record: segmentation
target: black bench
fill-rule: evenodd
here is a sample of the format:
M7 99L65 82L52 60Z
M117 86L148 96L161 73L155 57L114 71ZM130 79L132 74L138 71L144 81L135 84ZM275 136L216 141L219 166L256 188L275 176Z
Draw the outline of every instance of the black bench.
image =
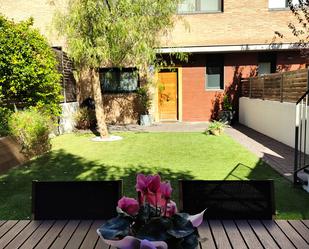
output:
M117 215L116 210L117 203L122 194L122 180L117 181L32 181L32 218L36 220L40 219L108 219Z
M204 217L208 219L272 219L275 214L274 187L274 183L273 180L250 180L246 181L232 180L179 180L180 190L180 209L184 212L192 214L198 213L207 208L207 210Z

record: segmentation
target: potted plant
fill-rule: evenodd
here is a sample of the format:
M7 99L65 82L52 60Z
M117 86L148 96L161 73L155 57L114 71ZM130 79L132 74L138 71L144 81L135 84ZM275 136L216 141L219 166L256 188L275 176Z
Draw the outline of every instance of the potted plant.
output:
M210 135L214 135L217 136L221 135L224 130L225 124L219 121L213 121L212 123L211 121L206 131L206 134Z
M108 221L96 231L106 244L121 249L171 249L175 248L182 249L197 249L199 242L199 236L197 228L202 222L205 210L199 214L191 216L185 213L178 213L176 205L171 199L172 188L169 182L161 182L160 175L150 175L146 176L138 173L137 178L136 190L138 194L138 199L123 197L119 200L117 208L118 216Z
M224 123L230 125L232 122L234 115L234 113L232 105L230 99L228 95L223 96L222 109L219 114L219 120Z
M141 108L140 121L140 125L145 126L150 126L152 122L151 119L151 115L150 117L149 111L151 104L151 100L148 86L146 85L137 89L137 93L139 101Z

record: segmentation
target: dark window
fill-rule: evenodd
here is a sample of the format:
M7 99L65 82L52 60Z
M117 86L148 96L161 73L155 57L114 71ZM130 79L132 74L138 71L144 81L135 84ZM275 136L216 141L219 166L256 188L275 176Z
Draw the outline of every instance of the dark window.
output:
M100 77L101 87L103 92L112 93L120 93L133 92L137 89L138 85L138 73L136 69L132 68L121 68L123 69L115 68L102 68L104 69L100 69Z
M222 12L223 8L222 7L222 0L182 0L178 5L178 13L186 13L205 12Z
M258 75L262 75L266 74L275 73L276 71L276 54L274 53L260 53L258 57Z
M208 58L207 56L206 69L206 89L224 89L224 85L223 74L224 71L223 58L222 56L209 56Z

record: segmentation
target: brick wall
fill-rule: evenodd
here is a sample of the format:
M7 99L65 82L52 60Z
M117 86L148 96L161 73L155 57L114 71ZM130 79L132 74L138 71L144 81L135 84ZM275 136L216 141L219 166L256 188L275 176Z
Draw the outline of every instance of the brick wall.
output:
M184 15L176 22L176 26L173 32L161 40L163 46L195 46L218 45L256 44L270 44L273 40L275 31L279 31L286 35L287 39L279 40L283 42L291 42L295 39L287 27L289 22L295 19L289 10L268 10L268 0L261 0L257 1L247 0L224 0L224 13L188 14ZM189 25L189 29L185 28Z
M294 38L287 27L288 22L295 20L289 10L273 11L268 10L268 0L261 0L257 1L247 0L224 0L224 13L196 14L190 14L184 15L176 22L176 26L173 32L166 37L162 38L162 46L194 46L217 45L255 44L258 43L267 44L273 41L274 31L279 31L283 33L288 37L281 42L292 42ZM18 21L34 16L34 24L41 32L47 36L52 46L64 46L64 41L51 32L51 21L56 8L64 9L66 5L67 0L1 0L0 7L0 12L9 18L13 18Z
M229 53L224 55L224 90L214 91L205 89L205 76L206 78L205 66L207 58L207 55L202 55L196 56L191 59L194 63L194 66L184 65L182 73L183 81L183 121L207 121L215 118L219 110L223 95L227 94L231 96L234 110L238 110L241 87L240 82L241 78L245 78L256 75L257 71L258 57L258 53L252 53ZM295 52L277 52L277 71L294 70L305 67L305 60L300 56L299 52L293 51Z
M38 28L42 34L44 34L48 39L52 47L53 46L64 46L65 43L63 39L64 38L60 38L52 31L51 24L54 12L55 12L56 8L64 9L68 0L0 0L0 13L7 17L16 21L19 21L27 19L30 17L34 17L34 27Z

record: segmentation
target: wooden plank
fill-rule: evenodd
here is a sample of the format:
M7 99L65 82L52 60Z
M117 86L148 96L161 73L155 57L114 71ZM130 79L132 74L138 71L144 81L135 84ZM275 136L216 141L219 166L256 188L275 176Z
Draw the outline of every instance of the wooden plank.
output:
M208 223L206 222L204 222L200 225L202 226L199 226L198 231L200 235L201 245L202 243L202 248L212 249L216 249L216 247L214 239L211 233L211 231Z
M99 239L98 235L96 231L104 222L105 221L96 220L91 226L89 231L86 236L83 242L80 247L80 249L85 249L94 248L96 244L98 239Z
M51 246L50 249L57 249L64 248L67 243L78 226L80 222L81 221L75 220L70 220L66 225L57 238Z
M308 229L309 227L309 220L302 220L302 223L307 226Z
M99 238L99 240L97 242L95 249L117 249L113 247L109 248L109 246L102 241L103 240Z
M309 230L301 221L297 220L289 220L290 225L292 225L295 230L299 233L308 244L309 246Z
M22 220L24 221L20 221L11 229L1 238L0 243L0 248L3 248L8 244L24 229L30 222L29 220Z
M297 248L302 249L309 248L308 244L306 242L295 230L287 221L283 220L277 220L275 221L277 224L294 245Z
M254 233L247 221L243 220L237 220L236 222L237 226L241 233L248 247L254 249L263 248L263 247Z
M48 232L44 237L38 244L35 248L38 249L42 249L49 248L59 235L62 230L67 223L69 221L63 220L60 220L56 221Z
M259 241L260 241L265 249L280 249L280 248L275 241L268 232L264 226L260 221L254 220L249 220L249 223L257 236L258 236Z
M290 249L295 248L288 238L281 230L274 221L270 220L263 220L262 222L268 231L277 243L282 249Z
M231 243L233 248L241 249L244 248L248 248L243 239L234 222L235 221L229 220L222 221L222 222L226 232Z
M6 249L15 249L20 247L39 226L42 222L43 221L31 221L25 229L23 230L7 245Z
M0 227L7 221L4 220L0 220Z
M25 242L20 248L21 249L25 249L34 248L40 241L52 226L54 223L54 221L52 220L46 220L48 221L43 221L42 223L32 234Z
M88 220L83 220L79 225L75 231L65 247L67 249L72 249L79 248L88 232L93 222L94 221Z
M209 220L209 225L213 235L216 246L218 249L222 248L225 249L232 248L229 241L227 236L222 225L220 221L216 220Z
M6 222L0 227L0 238L2 238L15 224L19 221L15 220L10 220Z

